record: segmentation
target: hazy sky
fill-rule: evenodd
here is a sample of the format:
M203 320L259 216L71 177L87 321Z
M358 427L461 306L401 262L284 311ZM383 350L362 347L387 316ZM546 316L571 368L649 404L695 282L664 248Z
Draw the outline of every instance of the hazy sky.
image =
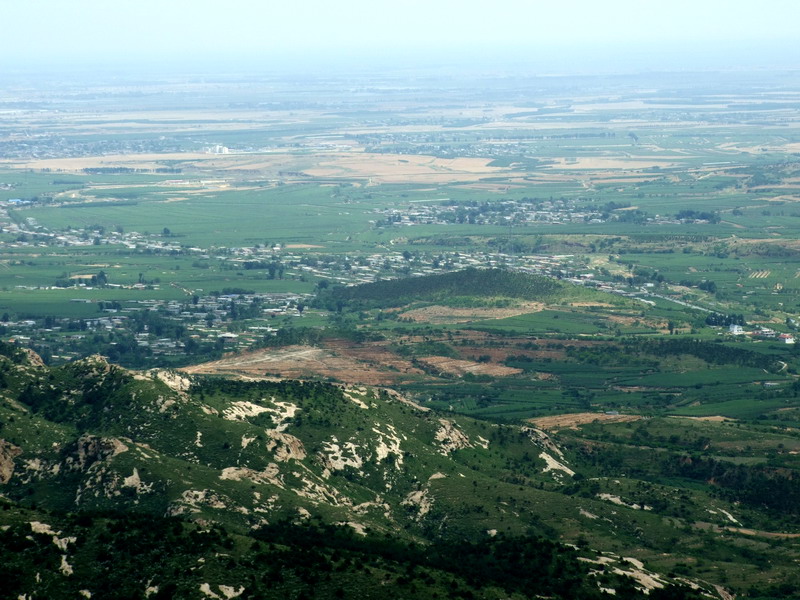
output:
M475 57L510 47L543 60L560 56L619 57L648 64L649 59L664 62L671 51L690 63L708 57L722 64L742 60L800 64L800 0L392 0L139 0L0 0L0 17L4 26L0 38L0 64L15 66L45 62L176 61L247 56L257 61L290 62L303 55L327 58L341 54L368 59L413 53L432 56L465 52Z

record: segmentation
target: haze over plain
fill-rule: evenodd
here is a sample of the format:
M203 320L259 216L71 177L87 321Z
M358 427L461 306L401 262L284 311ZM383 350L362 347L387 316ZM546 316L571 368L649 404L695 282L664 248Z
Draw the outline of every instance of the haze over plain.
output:
M796 60L796 24L800 18L800 3L784 0L767 0L759 3L716 0L693 2L687 0L642 2L633 0L552 2L504 0L489 5L475 1L440 0L436 2L377 3L359 0L331 3L314 0L286 3L235 0L225 3L189 0L121 2L40 0L35 2L3 2L5 30L0 42L0 61L7 73L30 68L190 66L224 70L255 68L309 68L334 63L350 67L432 65L462 63L479 67L492 66L502 62L553 73L642 69L722 68L787 66Z

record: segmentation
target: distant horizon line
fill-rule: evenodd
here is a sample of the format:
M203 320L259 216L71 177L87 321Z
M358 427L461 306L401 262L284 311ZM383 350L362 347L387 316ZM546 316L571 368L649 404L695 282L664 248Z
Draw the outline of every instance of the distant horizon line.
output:
M696 42L642 45L622 42L614 44L559 45L514 44L483 46L448 45L416 47L393 46L380 49L355 46L323 50L312 48L282 48L247 51L239 50L173 53L169 54L153 52L107 54L62 54L57 57L0 53L0 65L5 75L33 74L50 72L115 71L135 72L142 70L164 74L187 70L214 75L225 73L278 72L348 71L352 73L385 70L396 72L407 70L509 71L514 74L534 71L543 76L567 76L601 74L644 74L649 73L760 70L790 71L800 69L800 58L796 53L794 40L770 40L766 42L745 41L732 45Z

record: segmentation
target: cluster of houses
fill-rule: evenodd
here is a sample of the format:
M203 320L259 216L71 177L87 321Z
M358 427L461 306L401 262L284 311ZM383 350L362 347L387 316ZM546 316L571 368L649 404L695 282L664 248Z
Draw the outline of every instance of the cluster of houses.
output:
M26 126L25 131L8 132L3 144L3 156L7 159L31 159L68 158L120 154L176 152L182 149L181 145L173 139L161 137L135 139L117 138L109 139L91 136L86 136L94 139L83 141L80 136L65 137L56 133L29 131Z
M737 336L743 335L754 338L769 339L777 339L786 344L795 344L795 338L792 334L786 333L780 333L767 327L757 326L751 330L746 330L742 325L732 324L729 327L729 334Z
M76 350L84 340L98 333L107 334L113 332L132 335L137 346L146 348L151 355L175 356L185 353L185 341L220 343L231 350L247 348L267 335L276 333L282 322L276 317L295 318L302 316L297 306L308 299L308 295L285 293L267 293L263 294L229 294L204 296L195 301L184 302L147 299L117 303L105 303L98 305L98 316L90 318L49 318L45 320L10 320L2 323L6 339L24 346L38 345L58 349L53 358L63 360L74 358L80 353ZM137 331L135 314L143 311L156 313L163 322L183 327L186 333L180 338L155 330L145 323L142 331ZM238 323L232 315L231 305L246 306L254 304L258 305L258 314ZM73 302L96 304L88 300L80 298Z
M468 223L474 225L506 225L523 224L532 222L557 224L568 223L603 223L606 219L602 211L577 207L573 202L561 200L541 200L536 203L510 199L499 201L494 201L482 207L456 204L433 200L429 203L416 203L404 208L381 208L374 211L383 218L372 221L376 227L387 226L441 225Z
M473 225L500 225L507 226L544 223L556 225L574 223L596 224L624 219L626 208L608 210L604 207L587 205L581 205L573 199L537 199L533 201L524 198L496 200L479 205L468 203L462 204L433 199L427 202L416 202L404 208L377 208L373 211L382 217L371 222L375 227L429 225L445 225L466 223ZM653 225L706 224L709 220L696 218L679 218L674 215L641 215L641 222Z

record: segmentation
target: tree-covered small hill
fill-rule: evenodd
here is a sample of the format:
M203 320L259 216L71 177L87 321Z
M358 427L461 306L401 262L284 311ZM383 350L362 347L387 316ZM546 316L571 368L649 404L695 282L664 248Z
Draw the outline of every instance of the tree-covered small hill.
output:
M469 297L484 298L509 298L533 301L551 300L566 292L567 285L548 277L499 269L485 269L469 268L462 271L382 281L354 286L329 288L319 295L316 303L334 310L346 305L351 308L386 308L399 306L417 301L448 302L455 298Z

